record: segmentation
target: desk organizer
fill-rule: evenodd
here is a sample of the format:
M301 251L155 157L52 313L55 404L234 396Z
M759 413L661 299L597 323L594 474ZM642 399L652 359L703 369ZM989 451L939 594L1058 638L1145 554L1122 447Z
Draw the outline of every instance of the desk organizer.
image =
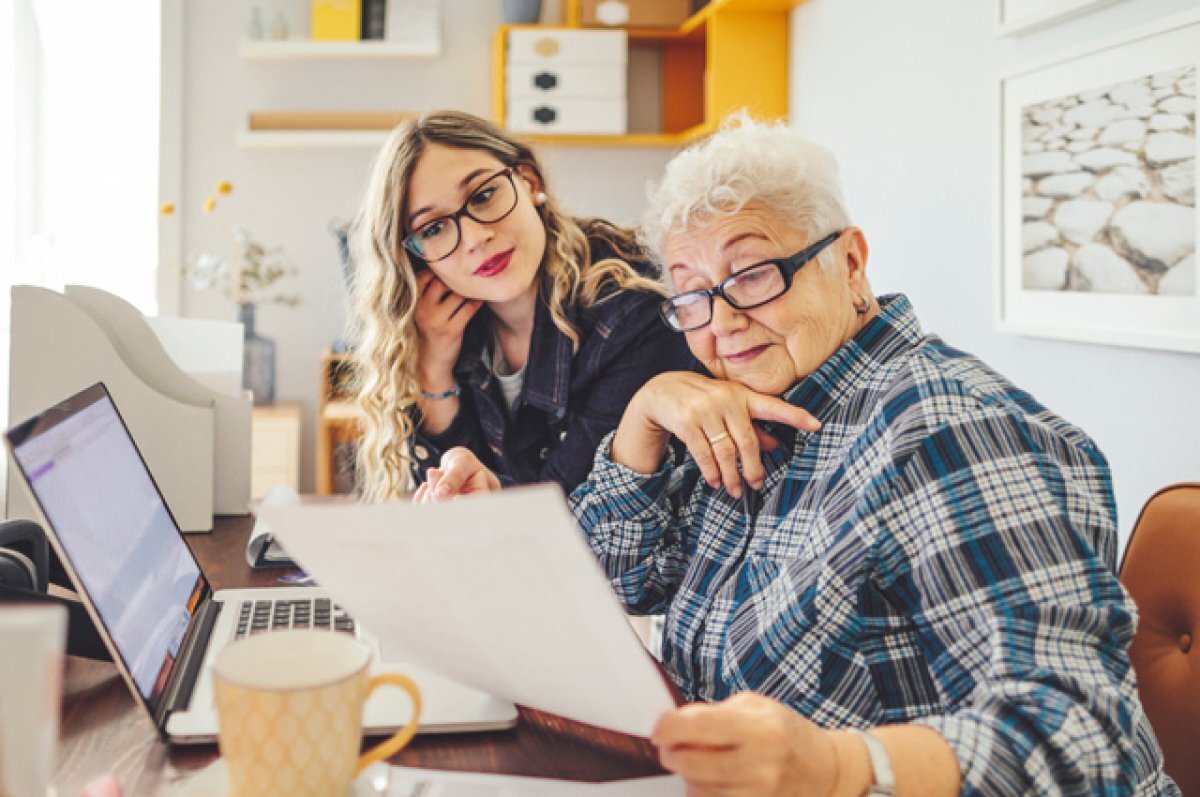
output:
M105 330L125 362L146 384L183 403L199 407L212 405L214 412L214 472L212 513L222 515L243 515L249 512L250 484L252 397L240 388L227 391L213 389L182 368L166 347L156 324L145 318L135 306L108 292L85 286L66 286L66 297L90 314ZM174 324L203 329L216 325L232 328L233 335L225 335L237 348L228 355L238 370L237 379L240 383L242 329L236 323L189 319L165 319ZM220 335L207 331L201 339L210 345L223 340Z
M139 312L121 299L91 288L69 287L65 294L29 286L15 286L12 290L12 318L9 423L13 425L99 380L106 384L180 528L185 532L206 532L212 530L214 512L246 513L249 499L249 456L250 402L243 397L226 396L205 387L183 372L169 357ZM13 469L9 469L7 491L9 517L35 518L36 511Z

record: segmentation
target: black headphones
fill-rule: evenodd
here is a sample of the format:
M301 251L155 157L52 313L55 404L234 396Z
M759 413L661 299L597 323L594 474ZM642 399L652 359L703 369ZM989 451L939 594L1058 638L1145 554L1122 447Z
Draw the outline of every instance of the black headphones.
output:
M55 572L54 582L67 586L70 581L56 557L52 555L45 533L39 525L29 520L0 521L0 603L50 603L63 605L68 611L67 654L102 660L110 660L110 655L85 609L79 601L48 594L51 572Z
M28 520L14 520L0 523L0 586L43 593L48 590L49 548L43 530L35 523Z

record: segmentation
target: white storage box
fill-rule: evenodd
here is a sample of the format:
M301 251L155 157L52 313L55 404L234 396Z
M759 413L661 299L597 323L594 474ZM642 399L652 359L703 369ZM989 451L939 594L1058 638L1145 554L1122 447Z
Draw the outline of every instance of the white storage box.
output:
M506 71L507 126L512 131L522 133L590 134L621 135L627 131L626 81L628 53L626 32L546 28L509 31Z
M543 30L522 29L509 31L508 36L508 59L510 66L514 64L576 64L583 63L618 64L623 66L627 60L627 37L624 31L596 30L568 30L549 28Z
M626 82L626 70L624 64L564 64L560 65L530 64L511 64L507 74L507 93L510 98L566 97L571 98L612 98L625 96Z
M534 98L512 98L509 103L508 127L511 131L523 133L611 134L618 135L626 133L626 102L624 96L617 98L604 99Z

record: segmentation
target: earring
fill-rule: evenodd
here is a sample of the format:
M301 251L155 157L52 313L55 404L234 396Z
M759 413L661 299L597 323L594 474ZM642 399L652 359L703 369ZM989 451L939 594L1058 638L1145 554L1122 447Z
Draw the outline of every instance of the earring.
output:
M860 295L858 302L853 303L854 310L858 315L862 315L868 312L871 306L871 299L868 295Z
M548 198L545 192L540 191L534 194L534 204L537 206L543 205L547 200Z

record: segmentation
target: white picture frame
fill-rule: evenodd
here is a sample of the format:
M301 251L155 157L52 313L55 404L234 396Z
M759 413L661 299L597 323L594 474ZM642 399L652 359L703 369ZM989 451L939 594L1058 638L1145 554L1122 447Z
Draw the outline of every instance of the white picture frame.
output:
M1200 284L1195 251L1200 229L1194 194L1197 181L1196 75L1200 54L1200 11L1188 11L1018 69L1000 78L998 86L997 209L995 265L996 325L1002 331L1060 339L1200 353Z
M997 32L1000 36L1031 32L1119 1L1120 0L995 0Z

